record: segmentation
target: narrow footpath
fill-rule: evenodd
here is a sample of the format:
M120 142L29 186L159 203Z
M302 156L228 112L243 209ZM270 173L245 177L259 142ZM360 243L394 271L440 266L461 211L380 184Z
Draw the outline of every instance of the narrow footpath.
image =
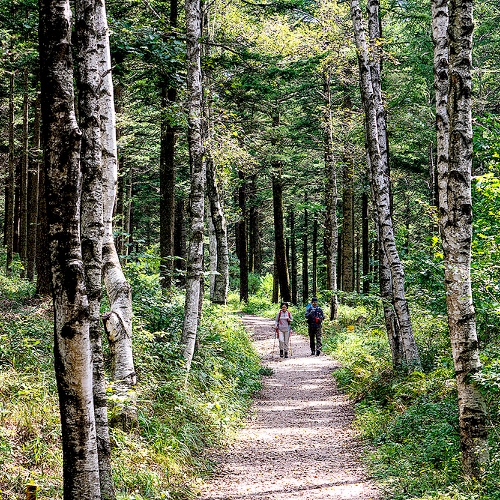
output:
M204 484L200 497L205 500L288 500L297 499L312 500L335 499L339 500L380 499L381 495L376 486L369 478L360 460L362 449L352 425L353 411L346 398L337 391L332 373L337 364L326 355L311 356L307 339L299 335L292 335L292 358L280 359L277 344L273 350L274 341L272 329L272 320L247 315L242 317L243 322L252 335L255 346L262 357L264 365L273 369L273 375L263 379L263 388L256 396L248 421L230 448L212 456L217 464L217 474Z

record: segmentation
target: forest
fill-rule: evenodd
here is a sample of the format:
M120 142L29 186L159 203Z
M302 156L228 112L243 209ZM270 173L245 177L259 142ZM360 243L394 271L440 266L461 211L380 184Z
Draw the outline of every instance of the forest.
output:
M364 462L388 499L441 500L500 499L500 24L500 3L483 0L175 0L0 0L0 404L0 498L5 499L126 500L198 498L201 482L213 472L205 450L224 447L234 436L270 369L263 366L239 317L242 312L273 319L282 300L290 304L298 334L307 334L304 307L315 295L325 307L324 352L341 363L332 376L355 407L355 425L366 447Z

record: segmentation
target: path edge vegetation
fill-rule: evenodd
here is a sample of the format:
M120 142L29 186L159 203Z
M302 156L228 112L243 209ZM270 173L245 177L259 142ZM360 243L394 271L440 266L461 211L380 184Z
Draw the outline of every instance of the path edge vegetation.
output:
M383 498L394 500L499 500L500 454L498 435L500 424L498 412L499 392L494 386L498 376L495 355L483 355L484 371L474 379L488 404L488 414L490 461L480 474L480 480L469 478L462 474L457 387L446 317L433 314L415 304L410 308L423 368L419 371L395 370L392 363L392 355L387 339L382 302L378 297L354 293L343 293L341 297L337 320L325 320L323 332L323 351L339 362L339 368L333 372L338 388L349 397L355 410L354 425L364 446L363 458L370 473L381 489ZM251 296L245 312L271 318L276 308L265 299ZM302 307L290 306L294 319L294 331L299 334L308 335ZM322 303L327 305L329 297L323 297Z
M228 443L242 422L254 392L259 390L262 370L259 359L236 312L240 303L233 294L229 306L212 306L206 300L198 336L198 348L193 358L187 385L185 363L179 348L183 317L183 295L172 295L167 303L158 281L152 277L158 265L145 258L137 263L128 265L125 270L134 292L134 349L138 382L138 427L129 433L117 428L110 428L113 476L118 500L169 499L187 500L196 497L200 480L211 472L213 464L206 458L205 450ZM7 277L0 272L1 343L0 356L1 375L0 380L0 488L2 500L21 498L28 483L38 485L37 499L63 499L60 419L53 362L53 330L51 301L36 298L34 285L17 277ZM104 364L110 364L109 346L104 343ZM113 419L113 408L119 406L111 404L109 417ZM109 392L111 403L116 396ZM109 391L113 385L107 380Z

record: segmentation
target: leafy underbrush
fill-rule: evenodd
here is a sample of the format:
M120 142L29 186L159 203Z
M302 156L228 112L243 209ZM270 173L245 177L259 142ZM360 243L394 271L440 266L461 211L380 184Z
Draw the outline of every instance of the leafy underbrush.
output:
M196 497L199 478L210 470L210 464L204 456L207 448L220 446L229 439L240 423L253 392L259 388L261 372L259 361L241 324L231 313L231 309L205 305L198 346L187 381L179 346L183 312L182 296L173 294L165 299L153 275L156 269L145 260L127 267L134 294L134 359L138 376L138 396L139 428L131 434L112 429L113 469L118 498L123 500L160 499L187 499ZM32 481L39 485L38 499L62 499L62 464L59 414L52 353L52 312L50 302L33 299L33 287L20 279L0 279L0 369L0 489L4 500L22 497L26 483Z
M446 326L444 318L432 316L421 310L413 310L413 325L422 360L423 372L406 373L392 371L391 356L382 318L374 311L343 307L338 321L324 324L325 349L343 364L334 374L339 385L356 403L356 425L362 434L371 444L368 458L373 474L385 490L387 498L394 500L412 499L417 500L487 500L499 499L499 453L497 436L500 425L498 418L498 397L487 385L491 378L484 377L483 385L491 410L491 462L480 483L465 481L461 474L460 450L456 385ZM361 316L363 321L355 322Z

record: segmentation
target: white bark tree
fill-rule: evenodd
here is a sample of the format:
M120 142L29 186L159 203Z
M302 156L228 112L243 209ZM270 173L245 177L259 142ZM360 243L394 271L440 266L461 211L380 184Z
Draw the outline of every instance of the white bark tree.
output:
M76 16L75 31L79 117L80 127L82 132L81 167L83 177L81 205L81 230L82 252L89 305L90 335L93 363L93 379L94 409L96 426L101 494L102 500L113 500L115 496L111 468L111 448L108 424L106 384L102 346L102 332L100 320L100 312L102 293L102 251L103 227L102 166L99 95L100 79L98 63L96 22L95 16L96 4L95 0L76 0L75 5Z
M110 420L111 424L120 427L124 430L129 430L137 422L136 394L135 390L136 380L132 348L132 307L131 288L125 277L117 254L113 237L113 211L116 197L117 177L117 152L115 112L111 71L111 61L109 43L109 34L104 0L97 0L96 16L98 39L99 70L101 81L100 93L101 141L102 149L103 217L104 230L103 241L103 277L110 304L110 311L102 316L112 355L112 375L113 387L116 397L113 409L113 416Z
M479 479L481 471L488 460L488 442L485 402L472 376L481 370L471 285L472 200L471 189L472 154L472 120L471 111L472 81L471 77L473 20L473 0L458 0L450 1L448 12L447 0L432 0L436 103L436 122L438 142L438 175L440 228L444 257L446 296L449 328L457 383L463 471L465 475Z
M186 264L186 294L184 311L185 315L182 334L183 354L186 361L186 366L189 371L194 352L199 321L199 314L201 298L201 281L203 277L203 245L204 223L204 206L206 179L206 166L204 158L204 148L202 134L202 84L200 43L201 31L201 17L200 0L185 0L186 24L187 76L188 145L189 149L191 179L189 209L190 223L190 231Z
M80 207L81 185L80 154L81 134L76 121L74 106L73 65L71 50L71 10L68 0L40 0L40 57L46 179L46 198L48 211L50 259L52 274L52 289L54 305L54 343L55 369L58 388L62 431L64 500L100 500L99 471L92 385L92 356L89 335L89 307L86 293L84 268L82 260L80 234Z
M411 370L420 368L420 358L413 334L408 305L405 294L404 270L396 247L390 201L390 184L387 145L387 134L385 120L385 112L382 97L380 81L380 59L374 44L369 51L362 19L362 14L358 0L351 0L351 12L358 55L361 93L365 111L366 121L367 149L370 159L372 190L377 213L380 241L388 261L392 283L392 303L394 307L398 323L398 331L401 337L401 343L405 358L404 362ZM379 0L370 0L368 7L370 20L369 21L370 38L374 42L380 37L380 26L378 16Z

